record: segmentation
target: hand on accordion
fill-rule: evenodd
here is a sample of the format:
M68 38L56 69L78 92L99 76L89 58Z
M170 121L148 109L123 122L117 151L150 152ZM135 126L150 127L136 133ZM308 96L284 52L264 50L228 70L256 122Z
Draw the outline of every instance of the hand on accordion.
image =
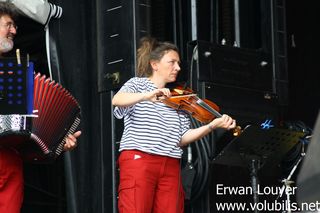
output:
M66 143L64 145L64 151L69 151L74 149L77 145L77 138L81 135L81 131L78 131L76 132L72 135L68 135L68 137L66 139Z

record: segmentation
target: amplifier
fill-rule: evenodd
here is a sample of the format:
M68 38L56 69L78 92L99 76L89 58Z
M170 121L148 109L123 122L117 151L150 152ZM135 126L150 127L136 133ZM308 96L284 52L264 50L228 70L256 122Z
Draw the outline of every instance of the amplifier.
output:
M270 120L274 123L279 123L280 111L277 97L275 94L251 89L222 85L209 82L204 82L204 93L206 98L212 101L217 104L220 108L220 114L228 114L236 119L238 124L242 126L249 124L260 124L266 120Z
M254 90L267 91L273 91L273 82L274 78L272 70L272 64L271 55L259 50L248 49L229 46L219 45L204 41L198 41L193 45L197 45L197 65L198 73L197 80L230 86L240 87Z

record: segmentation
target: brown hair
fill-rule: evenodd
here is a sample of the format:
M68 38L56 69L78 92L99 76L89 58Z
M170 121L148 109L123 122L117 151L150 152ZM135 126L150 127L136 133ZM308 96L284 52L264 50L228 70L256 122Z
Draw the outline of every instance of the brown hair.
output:
M19 13L18 9L11 3L9 2L0 2L0 18L5 15L6 15L10 16L15 22L17 20Z
M137 51L137 76L140 77L148 77L152 75L152 68L150 64L150 61L160 61L161 59L165 54L166 53L171 50L178 52L179 51L176 45L173 44L169 42L158 42L155 38L149 37L144 37L140 39L140 46Z

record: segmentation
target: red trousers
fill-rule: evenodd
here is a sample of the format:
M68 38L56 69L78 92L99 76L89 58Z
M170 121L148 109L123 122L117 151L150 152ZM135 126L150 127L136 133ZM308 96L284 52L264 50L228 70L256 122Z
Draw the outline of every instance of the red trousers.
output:
M180 173L180 160L178 159L145 153L140 151L133 150L131 151L122 151L118 160L120 171L120 180L118 192L119 194L118 207L120 213L184 213L184 195Z
M16 151L12 149L2 148L0 146L0 213L19 213L22 205L23 197L23 164L22 160L19 155Z

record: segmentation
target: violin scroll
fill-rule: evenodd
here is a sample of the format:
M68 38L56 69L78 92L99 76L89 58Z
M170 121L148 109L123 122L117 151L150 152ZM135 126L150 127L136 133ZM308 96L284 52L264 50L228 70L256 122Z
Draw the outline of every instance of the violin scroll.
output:
M238 136L242 133L242 128L240 126L236 126L233 130L233 136L237 137Z

